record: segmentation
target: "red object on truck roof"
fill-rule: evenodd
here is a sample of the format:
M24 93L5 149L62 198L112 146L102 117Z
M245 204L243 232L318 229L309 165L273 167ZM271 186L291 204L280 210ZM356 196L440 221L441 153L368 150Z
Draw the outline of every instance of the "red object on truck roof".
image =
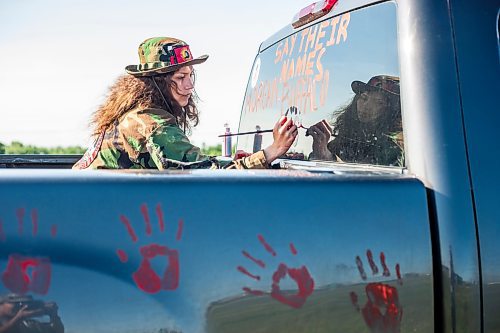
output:
M295 28L297 28L315 20L320 17L325 15L330 12L333 7L339 0L326 0L322 1L316 2L302 9L294 18L291 25Z

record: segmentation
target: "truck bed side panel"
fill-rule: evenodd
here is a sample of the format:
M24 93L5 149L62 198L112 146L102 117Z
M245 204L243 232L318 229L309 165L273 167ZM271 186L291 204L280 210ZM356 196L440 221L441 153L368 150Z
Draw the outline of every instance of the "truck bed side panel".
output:
M77 178L68 172L30 174L17 171L0 174L0 218L2 222L0 265L2 272L2 292L23 291L41 299L57 301L66 330L73 332L140 332L166 330L188 332L367 332L375 330L387 332L433 332L433 289L431 247L425 187L419 181L399 175L389 176L327 176L304 173L258 172L199 174L131 174L91 173Z

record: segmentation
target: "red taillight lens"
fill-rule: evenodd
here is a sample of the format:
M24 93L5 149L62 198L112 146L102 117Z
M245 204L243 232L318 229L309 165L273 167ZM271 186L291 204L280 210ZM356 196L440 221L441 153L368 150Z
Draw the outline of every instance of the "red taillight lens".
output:
M323 0L325 1L320 1L312 4L302 9L294 18L292 24L293 28L297 28L315 20L320 17L325 15L330 12L333 7L337 2L339 0Z

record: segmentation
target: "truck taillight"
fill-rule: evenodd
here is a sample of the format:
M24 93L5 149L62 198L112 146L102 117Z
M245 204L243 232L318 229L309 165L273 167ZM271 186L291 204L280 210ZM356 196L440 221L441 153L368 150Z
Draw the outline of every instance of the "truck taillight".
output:
M320 17L325 15L330 12L333 7L337 2L339 0L326 0L322 1L316 2L302 9L294 18L291 25L295 28L297 28L315 20Z

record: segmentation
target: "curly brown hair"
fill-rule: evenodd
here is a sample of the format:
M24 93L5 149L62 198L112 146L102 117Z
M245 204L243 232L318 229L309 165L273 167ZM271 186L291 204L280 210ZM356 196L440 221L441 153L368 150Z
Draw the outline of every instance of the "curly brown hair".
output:
M160 93L153 83L153 77L135 77L131 75L123 75L119 77L109 89L106 99L102 105L94 112L90 124L93 128L93 135L98 135L104 131L128 112L136 108L159 108L164 109L171 113L176 119L179 126L190 131L192 127L197 126L199 122L199 112L195 102L199 99L195 93L189 98L188 105L183 108L176 102L171 93L171 87L175 87L175 82L171 81L173 73L162 74L154 77L159 87L170 105L166 106Z

